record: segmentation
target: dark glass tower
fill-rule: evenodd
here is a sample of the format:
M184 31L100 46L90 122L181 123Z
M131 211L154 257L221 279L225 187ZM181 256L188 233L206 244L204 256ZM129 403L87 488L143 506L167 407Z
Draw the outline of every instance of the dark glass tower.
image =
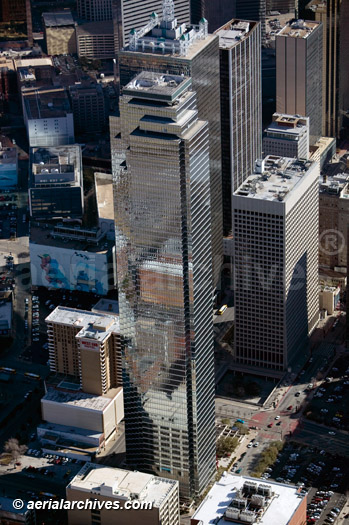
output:
M249 22L233 19L215 32L219 36L220 54L221 123L223 216L223 231L226 236L232 231L232 194L253 171L256 159L261 158L262 150L261 144L262 138L261 72L261 24L257 22Z
M182 498L189 498L202 491L215 473L215 436L211 236L209 137L208 123L199 119L191 78L180 76L143 72L124 87L120 103L120 124L121 140L126 152L125 162L119 167L114 163L117 268L120 312L120 330L123 340L123 375L125 411L127 461L130 466L178 480Z
M153 17L153 28L145 34L141 31L135 31L130 38L130 44L119 53L119 70L121 87L125 86L135 75L144 70L179 75L183 74L192 78L192 85L197 97L197 108L199 118L208 122L209 128L210 152L210 166L212 242L213 280L215 288L220 286L220 272L222 261L222 192L221 169L220 91L219 58L219 41L217 36L208 34L207 20L201 20L200 25L195 27L188 27L184 24L179 25L174 17L174 5L172 0L164 0L162 22Z

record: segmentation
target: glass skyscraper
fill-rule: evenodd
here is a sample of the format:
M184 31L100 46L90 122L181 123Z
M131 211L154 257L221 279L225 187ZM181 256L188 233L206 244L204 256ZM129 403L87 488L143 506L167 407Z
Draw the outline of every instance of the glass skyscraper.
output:
M126 152L124 161L118 167L117 158L113 157L115 196L117 264L120 316L120 330L123 341L123 373L127 462L131 466L179 481L181 497L188 498L201 492L207 485L215 471L214 357L213 348L211 226L209 135L208 122L199 120L196 99L191 80L188 76L142 72L124 87L120 102L119 127L122 151Z
M211 223L212 245L213 277L214 286L219 287L223 248L222 237L222 188L221 155L220 102L219 41L217 36L208 34L208 22L203 19L198 26L188 27L184 24L180 24L175 17L175 6L172 0L164 0L163 7L162 20L156 19L152 15L153 29L134 31L129 46L119 52L118 58L121 87L125 86L136 75L143 70L180 75L190 76L192 80L192 85L197 97L198 118L208 122L209 129L211 206ZM110 140L113 144L113 135Z

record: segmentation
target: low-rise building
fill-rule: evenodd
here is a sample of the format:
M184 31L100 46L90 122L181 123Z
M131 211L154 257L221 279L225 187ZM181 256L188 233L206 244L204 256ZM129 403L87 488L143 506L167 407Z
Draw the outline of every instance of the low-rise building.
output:
M60 12L44 13L42 15L44 26L44 34L46 43L47 53L50 55L57 55L75 53L77 52L75 28L75 24L70 10L65 10Z
M214 523L235 525L247 523L251 525L306 525L307 496L301 495L299 487L236 475L229 472L223 474L222 478L214 485L191 518L191 525L208 525Z
M122 387L111 389L105 395L101 396L82 392L75 383L69 383L69 379L63 379L56 388L48 387L45 395L41 400L41 411L43 423L37 429L38 436L42 443L55 454L57 450L69 449L71 454L77 454L89 461L99 449L104 446L114 437L124 416L123 401L123 391Z
M326 310L328 315L332 315L336 310L340 300L340 287L320 286L319 294L319 298L320 310Z
M35 511L28 508L28 503L25 501L23 501L23 507L17 509L13 501L19 501L8 497L0 497L0 523L6 525L15 525L19 524L28 525L36 525Z
M8 189L16 187L18 182L18 155L16 147L3 147L0 141L0 189Z
M78 144L54 147L35 147L30 149L29 186L29 206L30 214L33 219L45 219L66 217L75 218L81 218L84 210L82 161L81 148Z
M34 87L22 88L23 112L25 125L27 130L28 139L30 147L36 147L41 146L45 147L71 144L75 143L73 115L68 97L65 89L58 87Z
M179 525L179 494L177 481L154 476L140 472L135 472L93 464L87 464L81 470L72 480L66 488L66 500L71 501L87 501L93 498L98 501L119 503L120 509L114 512L106 507L100 510L91 506L85 509L74 509L68 512L68 519L69 525L90 525L92 520L98 516L98 522L102 525L111 525L117 522L120 525L128 525L132 523L141 523L145 525ZM125 502L133 503L133 508L125 509ZM141 504L146 505L143 510Z
M64 222L60 223L32 223L31 227L29 244L31 263L31 278L33 286L42 286L52 289L59 288L69 290L75 290L94 293L100 295L105 295L114 287L114 269L113 254L114 242L107 239L105 234L98 227L88 228L75 223Z
M336 151L336 139L331 137L320 137L315 143L314 145L310 146L310 155L309 160L319 162L321 170L327 162L335 155Z
M264 130L263 145L263 152L265 156L270 155L275 155L293 158L309 159L309 117L301 117L297 115L289 115L274 113L272 123Z

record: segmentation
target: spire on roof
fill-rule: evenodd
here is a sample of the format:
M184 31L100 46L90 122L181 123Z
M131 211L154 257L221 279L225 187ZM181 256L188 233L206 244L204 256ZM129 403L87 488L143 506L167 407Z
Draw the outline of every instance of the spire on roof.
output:
M174 4L173 0L163 0L162 9L163 14L162 19L162 20L166 22L170 22L174 20L175 19Z

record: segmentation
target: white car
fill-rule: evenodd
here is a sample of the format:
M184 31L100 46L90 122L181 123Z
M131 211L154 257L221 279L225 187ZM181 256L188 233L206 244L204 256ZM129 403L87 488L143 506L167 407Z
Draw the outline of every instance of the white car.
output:
M278 420L280 419L280 418L279 414L278 416L277 416L273 419Z
M247 448L252 448L253 444L252 446L252 443L249 443L247 446Z

